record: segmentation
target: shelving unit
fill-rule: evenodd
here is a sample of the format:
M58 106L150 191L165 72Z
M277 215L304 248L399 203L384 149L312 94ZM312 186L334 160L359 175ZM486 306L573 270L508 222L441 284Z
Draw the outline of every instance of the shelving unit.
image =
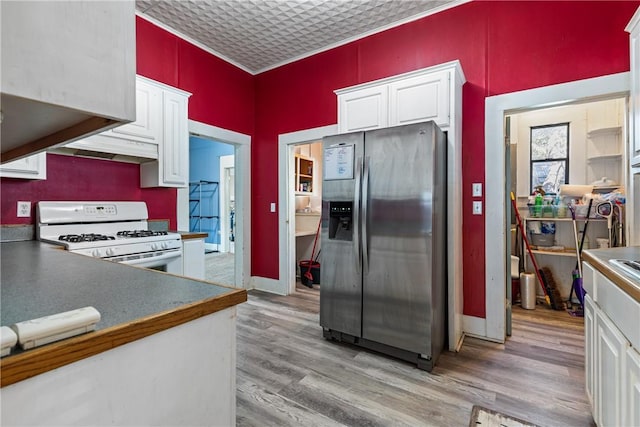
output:
M189 200L190 208L189 212L190 224L190 231L209 232L211 237L216 236L220 227L219 220L220 222L219 212L213 212L213 202L219 198L219 182L215 181L201 180L189 183ZM218 211L219 209L219 200L218 202Z
M309 194L313 192L313 182L314 160L300 154L295 153L295 184L296 194Z
M615 126L591 130L587 134L586 156L587 160L587 178L586 182L591 182L599 180L606 177L622 185L623 148L621 139L622 131L622 126Z
M577 260L576 255L575 240L572 223L572 218L542 217L525 217L523 224L528 233L530 222L556 222L555 246L564 246L564 250L550 250L540 246L531 248L537 262L540 267L546 266L550 268L553 273L555 281L559 286L559 290L563 298L568 298L573 280L572 274ZM597 248L596 238L608 238L607 218L590 218L587 233L587 241L590 246L582 249ZM525 247L521 251L524 257L524 270L530 272L534 271ZM576 218L578 233L582 231L586 218Z

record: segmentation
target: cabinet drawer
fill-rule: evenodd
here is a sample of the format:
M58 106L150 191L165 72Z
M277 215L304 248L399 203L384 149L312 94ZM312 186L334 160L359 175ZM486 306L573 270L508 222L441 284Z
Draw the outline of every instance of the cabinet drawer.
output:
M634 348L640 348L640 304L619 288L612 282L601 274L598 274L596 280L596 289L595 293L597 297L596 303L601 309L613 322L632 345Z

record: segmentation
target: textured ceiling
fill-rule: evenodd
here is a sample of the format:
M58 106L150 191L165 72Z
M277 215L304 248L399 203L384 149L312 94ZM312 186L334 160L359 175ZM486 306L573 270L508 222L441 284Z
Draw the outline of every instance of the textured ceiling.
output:
M382 29L392 26L397 23L460 3L454 0L438 1L414 0L184 0L180 1L136 0L136 7L139 13L163 24L179 34L183 35L215 52L220 56L248 71L255 74Z

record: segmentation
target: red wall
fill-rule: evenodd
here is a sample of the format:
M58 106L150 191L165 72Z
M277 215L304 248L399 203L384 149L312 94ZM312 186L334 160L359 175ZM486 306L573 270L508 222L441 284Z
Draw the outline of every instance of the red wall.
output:
M499 254L485 254L484 217L470 215L472 182L484 182L484 101L488 96L629 70L628 36L624 29L640 1L568 2L491 2L477 1L460 6L276 69L254 77L137 17L137 73L193 93L189 103L189 115L192 119L252 136L252 275L278 279L278 214L269 212L269 204L278 199L277 140L279 134L336 123L337 107L333 90L457 59L461 62L467 81L463 90L463 236L465 314L485 317L485 257ZM1 223L5 224L31 222L15 218L16 200L69 199L141 199L148 202L151 218L169 218L175 227L175 189L141 190L138 185L138 168L133 165L49 155L49 180L42 182L2 179Z
M254 110L253 103L253 76L205 52L140 18L136 18L137 38L137 73L192 93L189 102L189 117L194 120L251 135L253 131ZM47 159L47 180L41 181L1 178L0 224L33 224L36 218L16 218L16 201L21 200L36 202L42 200L141 200L146 201L151 219L169 219L171 228L176 228L176 189L141 189L139 185L139 165L48 154Z
M176 189L140 189L139 165L103 160L47 154L47 179L42 181L34 181L19 179L2 178L1 211L2 224L35 224L35 204L32 205L32 218L17 218L16 202L20 200L36 202L41 200L120 201L132 201L143 200L147 202L150 218L171 220L171 225L175 227L176 209Z
M278 227L276 214L268 213L269 202L276 201L278 192L277 166L277 140L278 134L336 123L337 103L333 90L453 60L459 59L467 80L463 90L463 118L462 145L463 167L463 204L464 314L485 317L485 257L499 254L485 254L484 216L471 216L471 182L484 182L484 102L488 96L629 70L628 35L623 30L640 2L588 2L472 2L262 74L256 77L256 107L255 136L252 147L253 157L252 183L253 199L253 247L252 275L278 278Z

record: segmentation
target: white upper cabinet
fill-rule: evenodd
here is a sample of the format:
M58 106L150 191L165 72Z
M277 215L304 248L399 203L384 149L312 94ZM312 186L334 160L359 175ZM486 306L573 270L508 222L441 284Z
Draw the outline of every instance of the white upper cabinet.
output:
M136 80L136 120L132 122L87 138L67 144L57 152L110 158L117 160L123 160L144 161L158 158L158 146L162 138L163 102L163 86L151 80L137 75ZM99 155L93 153L102 153L106 155ZM114 156L105 156L110 153Z
M630 33L630 73L631 77L630 92L629 126L630 132L630 154L631 165L635 166L640 165L640 8L639 7L625 30Z
M15 160L135 119L135 1L86 1L62 0L53 2L41 1L0 1L1 85L1 100L3 118L0 131L2 135L2 163Z
M103 135L117 137L135 141L158 144L158 140L161 134L160 123L162 112L162 89L147 79L141 76L137 76L136 81L136 119L134 122L117 127L103 133Z
M188 98L190 94L174 88L164 87L162 94L162 128L161 141L158 145L158 159L140 164L141 182L141 187L187 187L189 174Z
M394 82L389 85L390 110L389 108L391 126L401 125L431 120L435 121L440 127L446 127L449 123L449 72L443 71L409 78Z
M388 107L388 86L382 86L364 88L353 92L349 92L339 95L339 125L341 133L359 131L382 128L389 126Z
M20 178L25 179L43 180L46 179L46 153L44 152L33 155L9 162L3 164L0 168L0 177Z
M338 125L341 133L374 129L432 120L442 128L450 126L453 104L451 100L454 90L451 83L462 85L464 79L453 74L461 74L459 62L455 61L449 63L414 71L389 78L371 82L348 88L337 90L338 100Z

